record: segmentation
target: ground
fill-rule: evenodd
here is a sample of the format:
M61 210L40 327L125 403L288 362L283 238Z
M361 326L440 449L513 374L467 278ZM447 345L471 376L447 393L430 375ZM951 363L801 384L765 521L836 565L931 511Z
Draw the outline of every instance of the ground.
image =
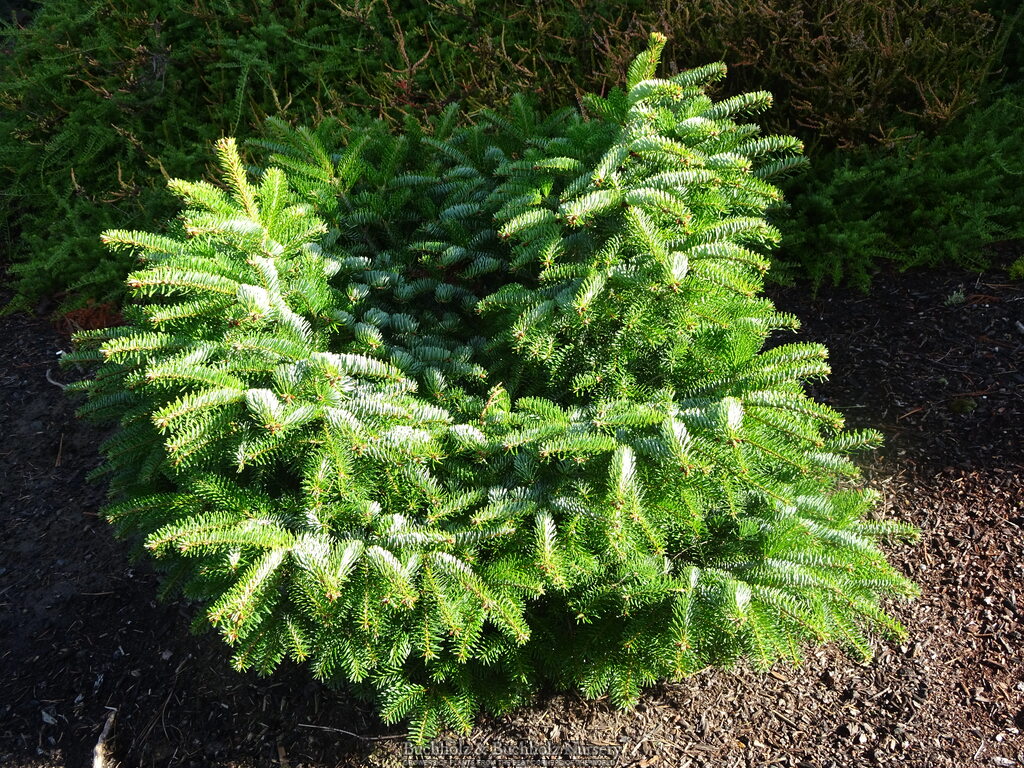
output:
M862 460L866 481L883 493L882 513L920 526L921 541L892 550L893 561L922 586L922 598L895 609L910 632L905 642L879 642L874 662L861 666L829 647L813 651L798 669L710 671L648 691L636 711L616 712L607 701L552 695L508 718L482 721L468 741L442 740L428 754L412 755L398 730L384 728L368 709L311 681L305 669L285 668L268 679L233 673L217 637L189 635L190 605L156 602L157 580L145 562L135 563L97 515L104 490L86 481L102 434L74 420L73 405L55 384L75 375L57 368L57 352L70 346L47 322L25 316L0 317L0 763L11 768L92 765L94 747L111 711L117 713L108 738L108 765L202 767L468 765L769 766L1024 766L1024 626L1024 403L1024 287L999 274L946 276L882 275L870 295L826 290L813 300L802 290L775 290L777 304L805 321L799 338L826 342L832 353L833 377L813 387L816 396L846 413L851 426L878 428L887 436L885 448Z

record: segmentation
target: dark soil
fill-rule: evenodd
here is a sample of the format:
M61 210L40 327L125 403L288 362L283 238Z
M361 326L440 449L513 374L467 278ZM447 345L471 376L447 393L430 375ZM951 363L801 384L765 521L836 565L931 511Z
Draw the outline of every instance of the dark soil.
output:
M815 395L842 410L852 426L879 428L887 437L886 448L863 460L868 481L883 494L883 512L921 527L922 541L893 551L892 558L922 586L923 598L896 609L910 632L905 644L879 643L876 661L862 667L829 648L812 651L801 668L778 667L770 673L707 671L684 682L656 687L632 713L572 696L549 697L509 718L481 722L468 741L441 740L428 755L413 756L397 730L384 729L369 710L310 681L305 669L285 668L267 680L232 672L218 638L187 634L191 610L185 603L156 603L157 580L147 564L134 565L97 514L103 490L85 481L102 434L74 420L72 406L45 375L63 381L55 353L69 345L45 323L22 316L0 318L0 473L0 764L11 767L92 766L94 747L110 712L117 712L109 738L109 763L125 766L583 765L696 766L1003 766L1024 765L1024 626L1024 287L994 276L880 277L870 297L838 290L811 300L795 291L776 292L779 305L806 321L800 338L823 341L832 349L833 377L814 387Z

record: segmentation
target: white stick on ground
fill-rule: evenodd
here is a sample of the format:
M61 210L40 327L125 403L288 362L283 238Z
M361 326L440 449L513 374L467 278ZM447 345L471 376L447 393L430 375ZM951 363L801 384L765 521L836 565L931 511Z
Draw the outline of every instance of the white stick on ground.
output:
M105 723L93 752L93 759L92 768L107 768L106 755L106 743L112 731L113 726L117 710L112 708L109 712Z

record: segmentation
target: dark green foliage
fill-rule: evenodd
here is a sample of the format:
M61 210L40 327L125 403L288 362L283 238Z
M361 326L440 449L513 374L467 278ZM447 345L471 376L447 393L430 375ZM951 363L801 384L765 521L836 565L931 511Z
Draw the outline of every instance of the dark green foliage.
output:
M172 3L149 0L46 0L29 28L4 30L10 52L0 58L0 163L6 182L0 214L13 228L16 289L21 307L55 291L71 290L70 300L119 298L127 261L98 249L93 234L113 226L146 227L171 215L173 200L165 191L165 177L200 177L206 162L199 149L225 134L248 137L267 115L309 122L327 115L343 117L356 105L393 119L435 113L457 98L473 109L507 102L512 93L527 89L548 106L572 103L580 92L607 90L650 28L676 36L665 57L680 69L720 58L734 68L734 92L768 87L784 98L774 124L840 145L887 137L900 127L929 131L973 102L993 62L992 20L975 0L830 0L823 2L718 0L701 4L638 0L561 0L546 3L437 1L416 3L219 0Z
M1017 0L990 0L989 5L991 13L997 23L999 31L996 50L1001 55L998 62L1000 78L1007 83L1020 83L1024 77L1024 6Z
M202 174L206 160L202 149L227 132L245 136L266 114L280 114L287 109L303 118L315 117L328 81L347 82L353 62L348 48L341 60L318 54L318 48L335 40L313 9L319 4L299 1L292 4L209 2L185 4L137 0L127 2L53 0L41 5L31 26L12 33L9 54L0 59L0 90L7 112L0 120L0 165L7 175L2 212L21 233L13 272L21 304L57 290L70 290L75 297L118 298L128 262L97 247L95 233L116 224L145 226L173 215L175 199L165 191L167 177ZM292 32L305 39L307 46L291 40Z
M1024 100L1019 89L1008 91L988 107L974 111L938 137L910 139L891 152L863 151L833 156L830 161L822 161L790 190L792 209L781 223L784 232L781 265L785 274L810 277L815 284L846 281L866 289L874 273L887 261L900 269L948 264L973 270L991 266L983 247L997 241L1024 237Z
M203 603L205 616L234 648L237 667L269 671L286 658L308 662L317 678L355 685L374 696L386 721L409 720L412 739L425 741L447 726L468 731L478 710L507 711L547 682L630 706L648 683L747 657L760 666L798 657L805 642L836 641L862 657L870 656L872 633L901 633L882 600L915 592L878 550L879 539L913 531L868 515L874 495L855 488L850 452L874 444L877 435L844 431L841 415L807 397L802 382L828 374L824 347L803 342L763 349L771 333L798 324L758 295L777 232L762 216L781 196L769 180L798 163L799 142L735 120L771 103L765 92L714 102L703 89L725 73L720 64L657 79L661 36L629 68L627 89L585 100L588 119L569 109L544 118L517 98L505 112L484 112L479 126L454 129L456 109L396 137L378 127L349 131L346 143L325 143L338 126L294 130L277 121L259 184L250 184L231 139L217 144L225 192L205 183L173 182L188 207L172 236L110 230L105 242L142 260L127 282L134 296L127 327L82 334L68 363L98 363L83 414L121 425L104 448L114 501L105 516L167 568L168 585Z

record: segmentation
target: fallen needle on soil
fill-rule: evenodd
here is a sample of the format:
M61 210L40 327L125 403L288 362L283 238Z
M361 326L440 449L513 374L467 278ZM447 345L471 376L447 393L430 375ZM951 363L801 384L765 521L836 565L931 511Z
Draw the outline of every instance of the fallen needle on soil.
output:
M51 374L51 370L52 369L48 368L45 375L46 379L49 383L62 389L63 390L67 390L67 385L59 382L54 379Z
M296 727L301 727L326 731L339 733L350 736L363 741L378 741L404 739L404 735L374 736L365 736L349 731L337 728L310 724L299 723Z

